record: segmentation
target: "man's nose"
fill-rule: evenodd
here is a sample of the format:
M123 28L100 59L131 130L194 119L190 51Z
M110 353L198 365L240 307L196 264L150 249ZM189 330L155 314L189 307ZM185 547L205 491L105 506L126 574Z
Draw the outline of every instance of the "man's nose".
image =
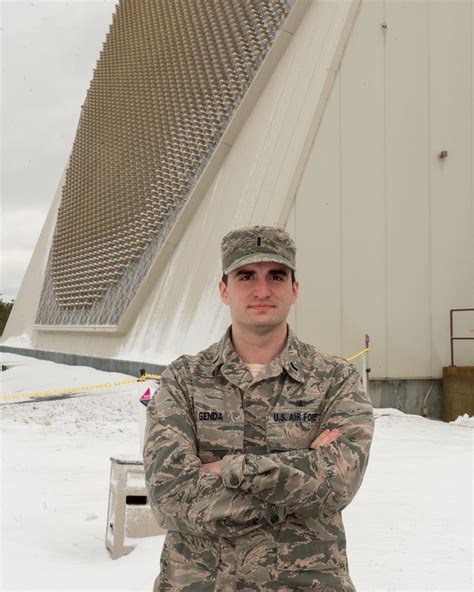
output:
M271 292L269 284L266 278L260 278L256 280L254 287L254 293L257 297L261 298L265 298L269 296Z

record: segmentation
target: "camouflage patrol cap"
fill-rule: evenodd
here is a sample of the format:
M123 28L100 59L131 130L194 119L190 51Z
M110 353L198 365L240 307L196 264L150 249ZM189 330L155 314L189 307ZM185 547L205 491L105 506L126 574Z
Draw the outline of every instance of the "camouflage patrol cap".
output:
M294 270L295 268L296 245L287 232L281 228L266 226L255 226L231 231L223 237L221 245L223 274L227 274L246 264L267 261L281 263Z

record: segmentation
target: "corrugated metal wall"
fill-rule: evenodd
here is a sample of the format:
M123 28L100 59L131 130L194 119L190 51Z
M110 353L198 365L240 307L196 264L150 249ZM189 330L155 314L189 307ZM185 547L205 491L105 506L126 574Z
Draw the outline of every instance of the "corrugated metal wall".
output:
M473 4L469 1L437 2L363 2L320 127L300 183L288 227L294 233L299 249L299 276L303 285L296 311L296 328L302 339L319 342L324 348L348 356L362 347L365 332L372 337L371 365L374 377L441 377L441 366L449 364L449 308L474 307L474 236L472 166ZM474 342L456 342L456 364L474 364ZM474 337L474 313L457 317L456 333ZM448 150L447 158L439 159L441 150Z

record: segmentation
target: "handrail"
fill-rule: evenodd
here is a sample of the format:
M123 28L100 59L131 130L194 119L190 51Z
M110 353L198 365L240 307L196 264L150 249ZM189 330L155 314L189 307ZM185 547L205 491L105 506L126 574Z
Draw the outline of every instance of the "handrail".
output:
M451 366L455 366L454 361L454 340L474 340L474 337L459 337L453 336L453 313L456 312L474 311L474 308L463 308L459 309L450 309L450 334L451 356Z

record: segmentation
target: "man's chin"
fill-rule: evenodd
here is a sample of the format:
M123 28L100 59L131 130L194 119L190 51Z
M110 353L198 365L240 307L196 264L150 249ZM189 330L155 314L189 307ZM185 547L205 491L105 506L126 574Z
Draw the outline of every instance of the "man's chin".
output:
M260 335L264 335L270 333L282 325L282 321L270 320L272 319L259 318L261 319L253 319L252 322L247 324L248 329L255 333ZM286 326L286 320L285 323Z

